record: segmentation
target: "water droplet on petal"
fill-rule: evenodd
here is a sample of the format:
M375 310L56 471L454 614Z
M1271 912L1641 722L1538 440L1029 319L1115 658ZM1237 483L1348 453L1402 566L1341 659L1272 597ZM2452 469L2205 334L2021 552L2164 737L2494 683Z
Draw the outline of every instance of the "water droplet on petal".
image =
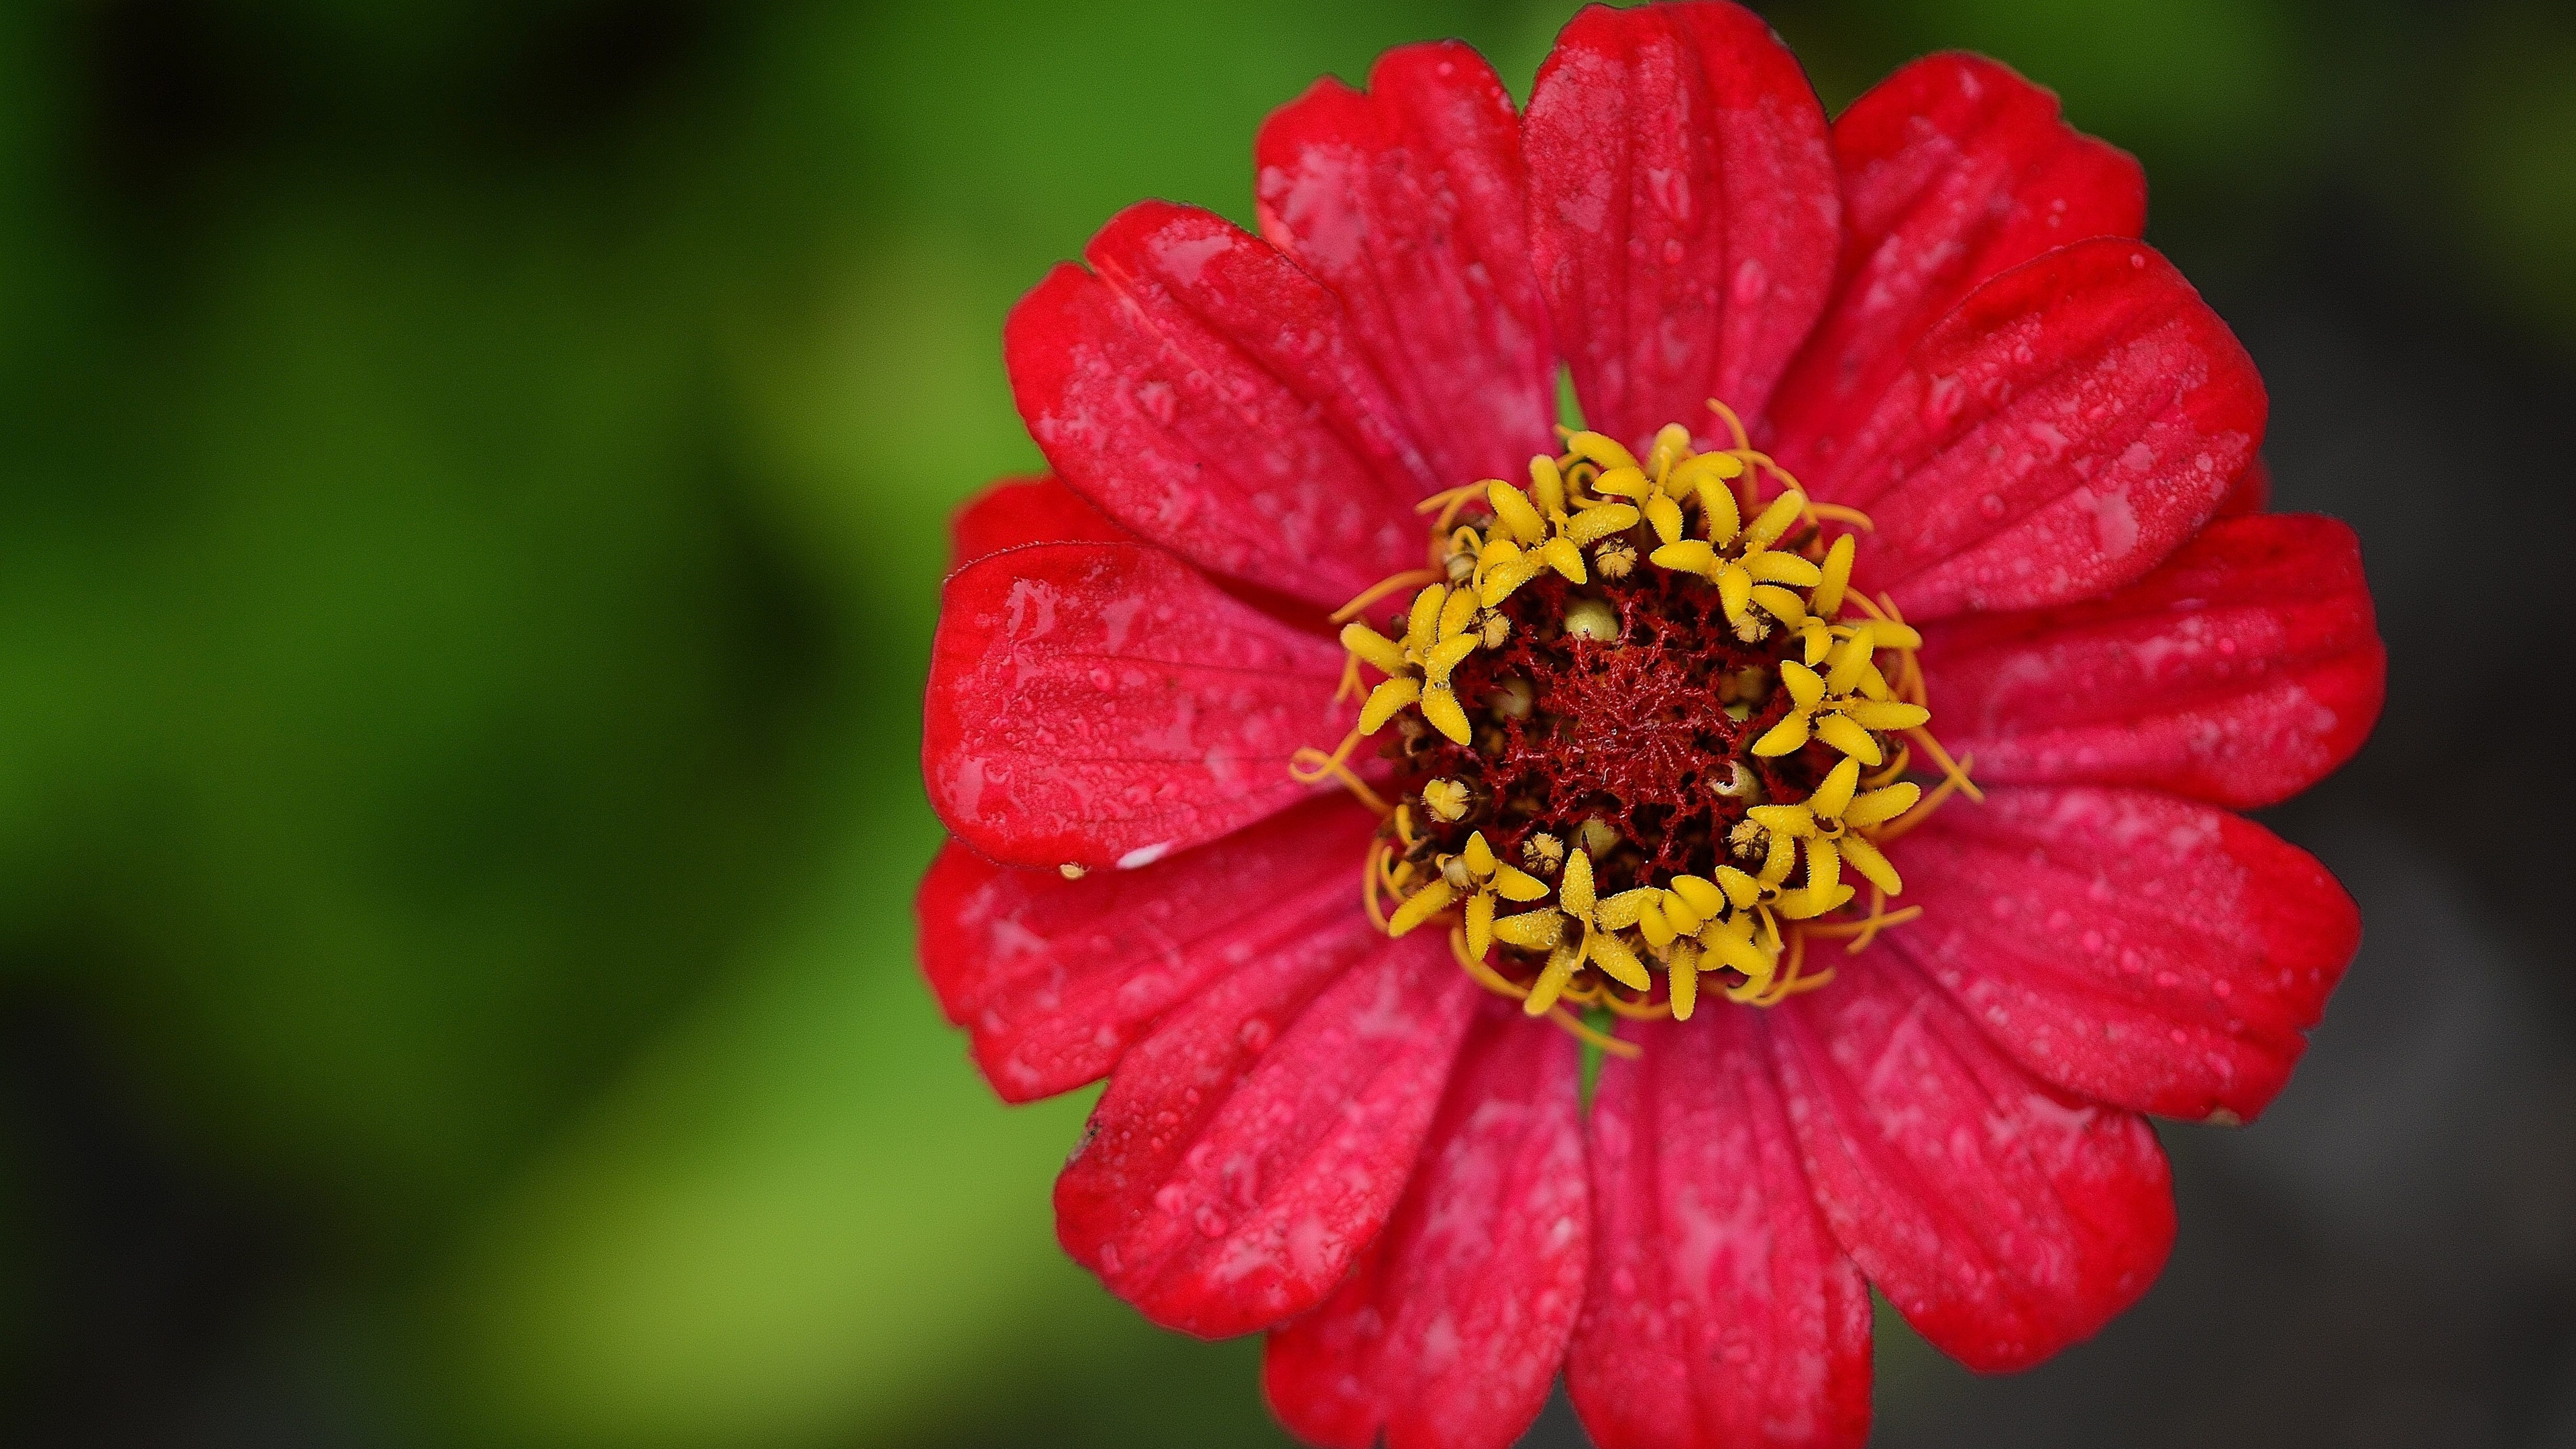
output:
M1758 259L1748 258L1737 267L1731 282L1732 299L1737 305L1750 306L1760 302L1767 295L1769 284L1767 267Z

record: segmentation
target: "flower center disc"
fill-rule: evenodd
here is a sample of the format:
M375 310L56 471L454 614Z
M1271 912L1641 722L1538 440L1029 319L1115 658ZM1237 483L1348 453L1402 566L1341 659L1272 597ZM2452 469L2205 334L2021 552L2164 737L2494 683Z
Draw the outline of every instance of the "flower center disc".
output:
M1735 445L1702 452L1678 423L1662 429L1644 460L1598 433L1568 433L1566 455L1531 459L1528 489L1491 479L1436 496L1428 567L1394 576L1341 611L1354 691L1364 662L1383 675L1338 751L1303 751L1292 767L1301 779L1340 778L1388 818L1365 866L1368 906L1395 936L1447 919L1460 965L1484 984L1614 1049L1627 1048L1565 1012L1565 1003L1639 1016L1691 1016L1704 972L1729 999L1767 1006L1831 977L1802 969L1810 936L1844 937L1857 946L1916 912L1884 909L1902 880L1880 848L1956 790L1976 791L1929 733L1914 634L1887 599L1874 603L1849 592L1855 538L1866 517L1815 503L1713 402ZM1355 745L1387 728L1392 805L1347 764ZM1944 776L1931 793L1906 780L1916 741ZM1866 915L1836 920L1866 884Z
M1714 590L1685 577L1649 568L1619 583L1580 587L1552 574L1518 590L1498 608L1511 630L1499 648L1478 650L1452 676L1476 728L1471 745L1458 745L1414 715L1403 718L1396 787L1415 797L1434 779L1466 783L1472 807L1453 821L1431 809L1415 829L1432 851L1455 853L1476 828L1508 859L1523 860L1532 837L1545 833L1561 843L1589 835L1599 889L1609 892L1685 874L1708 876L1729 859L1724 841L1752 804L1807 798L1822 776L1805 753L1763 759L1749 748L1789 707L1777 683L1780 651L1773 641L1745 645L1733 636Z

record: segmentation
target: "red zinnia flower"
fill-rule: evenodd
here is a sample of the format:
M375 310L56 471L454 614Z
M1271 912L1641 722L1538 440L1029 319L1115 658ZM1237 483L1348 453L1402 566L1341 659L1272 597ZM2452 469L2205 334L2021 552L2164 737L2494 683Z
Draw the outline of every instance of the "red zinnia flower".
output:
M1525 117L1472 49L1435 43L1388 53L1363 94L1327 80L1275 116L1258 139L1260 239L1200 210L1150 202L1125 211L1013 312L1006 350L1019 405L1055 476L999 486L961 514L926 706L926 783L953 835L919 900L927 974L999 1094L1020 1101L1109 1080L1055 1196L1065 1248L1157 1323L1207 1336L1270 1330L1265 1384L1281 1419L1322 1445L1501 1446L1531 1422L1562 1364L1577 1411L1603 1445L1855 1444L1867 1429L1871 1283L1932 1343L1977 1369L2025 1367L2098 1330L2158 1273L2175 1230L2166 1161L2143 1114L2242 1122L2282 1087L2358 938L2355 907L2317 862L2232 812L2283 800L2348 758L2377 716L2385 670L2352 534L2333 520L2263 513L2263 386L2237 341L2140 234L2144 183L2133 159L2064 125L2053 98L1991 61L1949 54L1910 64L1829 125L1795 62L1754 15L1722 3L1581 13L1541 71ZM1561 361L1591 431L1553 431ZM1581 1042L1611 1055L1584 1103Z

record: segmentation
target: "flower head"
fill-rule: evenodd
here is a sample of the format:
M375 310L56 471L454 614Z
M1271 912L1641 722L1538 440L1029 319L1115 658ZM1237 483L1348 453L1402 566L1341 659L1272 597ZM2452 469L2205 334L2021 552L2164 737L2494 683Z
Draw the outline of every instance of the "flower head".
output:
M2385 668L2349 531L2261 509L2262 384L2225 326L2148 246L2136 163L2065 126L2051 97L1991 61L1944 54L1906 66L1829 126L1793 59L1748 11L1696 3L1580 13L1541 72L1524 116L1471 49L1440 43L1390 52L1363 93L1326 81L1272 118L1259 140L1261 237L1161 202L1126 211L1014 311L1006 341L1014 391L1054 474L1001 487L961 514L925 713L924 779L953 836L921 891L924 966L995 1089L1015 1101L1109 1080L1055 1197L1066 1249L1156 1322L1208 1336L1268 1330L1268 1397L1292 1430L1320 1444L1499 1447L1526 1428L1558 1372L1602 1445L1855 1444L1867 1429L1869 1284L1938 1346L1979 1369L2021 1367L2095 1331L2155 1277L2174 1231L2166 1164L2142 1114L2249 1121L2281 1087L2358 938L2353 905L2314 861L2233 813L2292 795L2346 759L2376 718ZM1586 421L1555 425L1560 364ZM1607 1056L1587 1104L1583 1056Z

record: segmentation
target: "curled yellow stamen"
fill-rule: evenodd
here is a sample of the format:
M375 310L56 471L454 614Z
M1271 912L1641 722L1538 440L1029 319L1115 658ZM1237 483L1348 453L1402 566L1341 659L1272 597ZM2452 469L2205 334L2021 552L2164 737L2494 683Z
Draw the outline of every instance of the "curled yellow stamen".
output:
M1384 857L1390 848L1382 841L1373 843L1363 861L1362 886L1364 908L1373 925L1382 933L1386 932L1388 923L1378 899Z
M1449 938L1453 957L1472 979L1489 991L1513 1000L1527 1000L1531 988L1520 986L1494 972L1491 967L1469 952L1463 929L1453 928ZM1601 1033L1562 1006L1555 1006L1546 1013L1548 1019L1579 1039L1611 1055L1633 1060L1642 1054L1638 1046Z
M1954 794L1971 788L1967 768L1974 762L1972 757L1958 765L1955 773L1945 773L1944 778L1909 812L1874 832L1876 841L1883 846L1916 829ZM1970 799L1982 801L1982 792L1971 794Z
M1485 486L1479 482L1465 484L1432 494L1416 503L1415 508L1416 513L1446 513L1452 504L1478 496ZM1445 525L1436 531L1445 531Z
M1922 745L1945 778L1943 783L1967 795L1970 800L1982 803L1985 798L1984 792L1972 780L1964 764L1953 759L1935 737L1921 727L1907 731L1909 738Z
M1633 1002L1614 993L1603 993L1602 1004L1615 1014L1627 1019L1644 1021L1669 1019L1675 1014L1670 1000Z
M1453 956L1468 975L1486 989L1512 1000L1525 1000L1529 993L1528 988L1518 985L1499 975L1478 956L1470 952L1463 927L1453 927L1449 936Z
M1417 513L1438 512L1431 530L1431 559L1434 567L1440 566L1444 549L1443 538L1464 507L1481 495L1483 484L1471 483L1437 493L1416 504Z
M1549 1013L1550 1019L1583 1041L1607 1054L1629 1060L1637 1059L1641 1054L1641 1048L1637 1044L1625 1041L1601 1032L1560 1006Z
M1334 752L1327 754L1310 746L1302 746L1292 752L1288 768L1292 778L1302 784L1314 784L1330 778L1339 782L1364 804L1381 816L1389 815L1391 808L1381 796L1349 767L1347 761L1362 733L1355 729L1347 735Z
M1829 939L1850 938L1851 944L1845 947L1850 954L1859 954L1882 930L1920 919L1925 909L1918 905L1905 907L1893 912L1885 911L1886 893L1873 885L1870 913L1860 921L1806 922L1799 929L1807 935Z
M1338 624L1354 619L1369 606L1394 593L1438 579L1442 576L1431 568L1404 570L1373 585L1328 616L1331 622Z

